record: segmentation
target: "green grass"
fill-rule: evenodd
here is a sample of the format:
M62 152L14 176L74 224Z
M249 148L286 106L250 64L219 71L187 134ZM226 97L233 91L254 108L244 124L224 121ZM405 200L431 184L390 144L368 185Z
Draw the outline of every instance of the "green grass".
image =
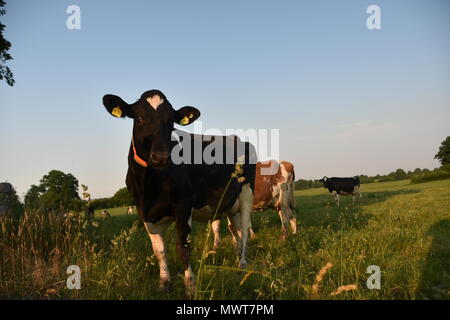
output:
M337 207L325 188L296 191L298 227L298 234L292 235L284 242L280 241L280 222L277 214L270 210L253 214L252 219L257 238L250 241L248 255L249 267L245 270L237 269L238 263L226 225L222 224L222 241L220 249L204 257L202 280L197 297L204 299L450 299L450 179L413 185L407 180L401 181L362 185L363 198L353 206L351 197L341 197L341 206ZM171 225L166 234L169 263L172 276L172 287L169 293L162 293L157 290L159 271L158 264L152 253L150 241L141 223L135 215L126 215L126 207L108 210L113 216L107 219L96 212L94 222L88 225L81 217L63 218L59 216L47 217L37 213L30 213L19 221L2 218L0 222L0 298L97 299L185 299L182 266L175 251L175 229ZM191 262L194 272L198 271L205 241L206 224L194 223ZM68 290L65 285L67 265L79 265L82 272L82 290ZM378 265L381 269L381 290L369 290L366 286L369 265ZM312 287L319 272L327 263L334 264L324 275L315 292ZM330 296L339 286L355 284L357 289ZM212 236L207 244L212 249Z

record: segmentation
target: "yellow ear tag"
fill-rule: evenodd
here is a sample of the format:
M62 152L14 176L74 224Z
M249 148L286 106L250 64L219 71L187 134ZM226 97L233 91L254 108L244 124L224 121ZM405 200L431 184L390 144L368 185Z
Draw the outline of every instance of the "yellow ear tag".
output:
M191 112L189 115L189 119L192 119L193 118L193 114Z
M117 107L115 107L112 111L112 115L114 115L116 117L121 117L122 113L122 111L118 105Z
M186 116L180 120L180 124L183 125L189 124L189 118Z

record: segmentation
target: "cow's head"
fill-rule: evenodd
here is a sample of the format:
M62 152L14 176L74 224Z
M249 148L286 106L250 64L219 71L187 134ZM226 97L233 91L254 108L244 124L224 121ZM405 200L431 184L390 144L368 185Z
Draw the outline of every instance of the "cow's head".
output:
M134 145L137 153L140 158L147 162L149 166L160 168L166 166L170 156L171 136L175 123L182 125L187 125L195 121L200 115L200 111L194 107L186 106L179 109L175 110L162 92L158 90L150 90L143 93L138 101L132 104L128 104L117 96L108 94L103 97L103 103L108 112L114 116L120 118L128 117L134 120L133 129L133 135Z
M328 177L324 176L323 178L318 180L319 181L323 183L324 184L324 188L327 188L328 186Z

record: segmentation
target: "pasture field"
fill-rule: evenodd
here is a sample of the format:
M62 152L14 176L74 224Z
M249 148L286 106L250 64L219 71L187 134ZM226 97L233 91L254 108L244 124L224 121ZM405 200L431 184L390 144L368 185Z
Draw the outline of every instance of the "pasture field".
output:
M191 263L197 278L197 299L450 299L450 179L419 184L410 184L409 180L394 182L368 184L360 186L364 197L353 206L351 197L341 197L341 206L337 207L326 189L313 189L296 192L298 227L298 234L289 236L288 241L280 242L280 222L277 214L271 210L253 213L252 219L257 238L250 241L248 257L249 265L246 270L238 269L230 234L226 230L226 223L222 223L222 244L216 252L212 251L212 236L207 237L207 225L194 222ZM166 234L169 264L172 276L172 287L169 293L158 292L159 268L143 225L135 215L126 215L126 208L109 209L112 218L106 218L96 212L94 220L88 224L78 215L67 218L57 215L46 215L34 212L15 220L4 218L0 221L0 298L52 299L185 299L182 267L175 250L175 229L171 225ZM69 265L78 265L81 269L81 290L66 289L66 270ZM381 289L369 290L366 285L369 265L378 265L381 271ZM356 289L331 295L337 288L346 285L355 285ZM322 276L322 280L317 284L316 275L329 263L333 265Z

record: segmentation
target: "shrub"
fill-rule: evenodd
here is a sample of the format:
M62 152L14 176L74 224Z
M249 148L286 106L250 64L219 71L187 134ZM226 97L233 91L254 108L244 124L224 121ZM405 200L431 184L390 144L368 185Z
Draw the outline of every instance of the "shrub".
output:
M449 179L450 177L450 171L441 168L439 170L427 173L425 173L418 175L414 175L411 179L411 183L420 183L438 180Z

